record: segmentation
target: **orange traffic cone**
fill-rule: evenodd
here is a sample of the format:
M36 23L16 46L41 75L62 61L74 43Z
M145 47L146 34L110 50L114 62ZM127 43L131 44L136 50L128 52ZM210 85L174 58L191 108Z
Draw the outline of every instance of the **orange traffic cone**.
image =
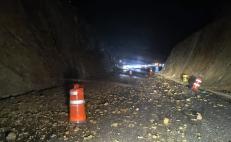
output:
M74 84L74 88L70 90L70 104L69 121L72 122L77 123L81 123L86 121L85 105L84 94L84 89L82 88L80 88L79 84Z

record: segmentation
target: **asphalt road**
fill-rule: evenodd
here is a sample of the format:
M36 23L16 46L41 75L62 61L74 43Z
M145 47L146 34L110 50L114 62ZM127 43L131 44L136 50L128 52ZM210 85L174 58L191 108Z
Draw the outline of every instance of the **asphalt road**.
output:
M82 124L77 124L69 123L68 118L68 113L67 96L64 88L60 87L46 90L4 100L0 101L0 141L5 141L10 139L22 142L27 141L49 141L56 142L61 141L80 142L84 141L95 142L184 142L231 142L231 101L218 97L212 93L204 92L197 94L192 94L187 87L183 86L172 81L167 80L160 77L146 78L131 78L124 76L123 77L104 81L94 81L84 84L85 88L85 93L87 113L88 119L86 123Z

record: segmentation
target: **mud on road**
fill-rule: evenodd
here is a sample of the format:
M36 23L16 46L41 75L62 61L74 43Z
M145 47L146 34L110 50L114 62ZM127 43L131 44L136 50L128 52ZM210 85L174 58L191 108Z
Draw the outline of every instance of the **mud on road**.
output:
M213 93L203 92L199 94L192 94L186 87L160 77L142 79L124 78L123 80L115 82L103 81L99 81L89 82L85 84L85 89L86 107L88 119L86 123L80 125L69 123L68 118L68 113L67 96L64 88L60 87L33 93L26 95L0 101L0 141L13 140L22 142L27 141L51 141L56 142L61 141L80 142L84 141L97 142L179 142L231 142L231 101L216 97Z

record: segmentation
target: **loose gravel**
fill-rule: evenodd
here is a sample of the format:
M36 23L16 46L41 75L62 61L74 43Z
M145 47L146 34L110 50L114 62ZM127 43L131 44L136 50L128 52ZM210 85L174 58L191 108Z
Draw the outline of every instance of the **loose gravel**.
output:
M86 109L88 118L87 122L82 124L73 124L68 121L68 100L67 93L64 88L60 87L32 93L28 95L14 97L0 101L0 141L16 141L23 142L46 141L57 142L61 141L80 142L84 141L97 142L190 142L231 142L231 105L230 101L217 97L213 94L204 91L197 94L191 92L187 87L165 79L160 77L154 77L152 78L124 78L111 81L95 81L84 84L85 88Z

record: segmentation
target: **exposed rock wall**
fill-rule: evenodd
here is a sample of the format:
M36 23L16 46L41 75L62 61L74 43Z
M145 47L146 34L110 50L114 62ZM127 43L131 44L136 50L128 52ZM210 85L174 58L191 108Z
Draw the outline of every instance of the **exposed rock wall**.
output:
M96 73L101 60L100 54L93 51L95 51L94 47L90 47L86 28L83 23L79 20L74 8L58 0L32 0L34 1L26 0L8 0L6 1L1 1L0 8L0 87L0 98L27 92L28 91L52 86L61 83L65 78L76 77L85 77Z
M162 74L168 77L176 80L180 80L180 74L185 73L190 75L201 76L203 79L203 86L211 89L220 90L226 90L231 91L231 18L227 17L210 24L201 30L195 33L181 42L172 50L171 54L167 60L165 69L162 72Z

